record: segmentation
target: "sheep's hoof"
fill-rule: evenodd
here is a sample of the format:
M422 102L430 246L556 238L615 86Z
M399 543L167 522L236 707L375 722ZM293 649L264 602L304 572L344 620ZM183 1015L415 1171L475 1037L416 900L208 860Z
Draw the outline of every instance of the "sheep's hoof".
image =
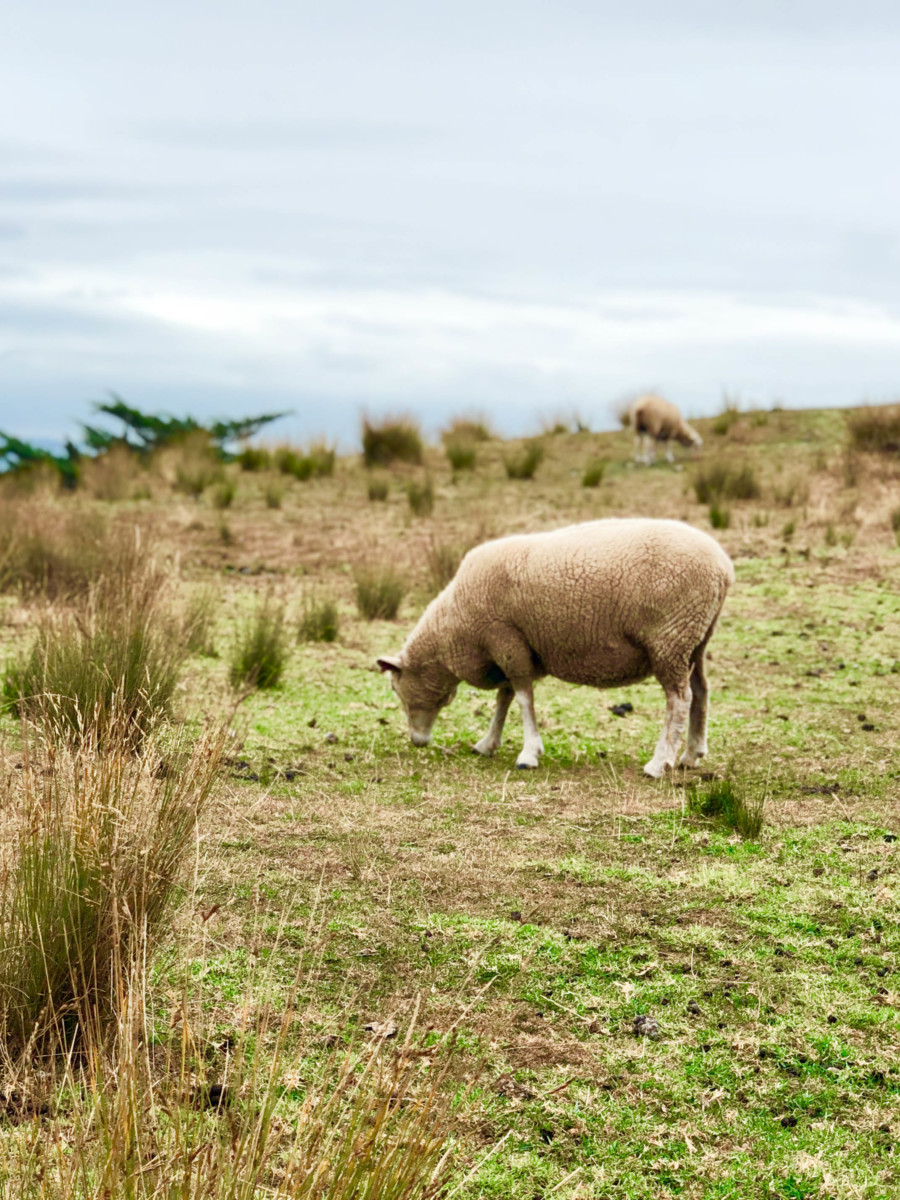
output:
M664 763L660 765L652 762L646 764L643 770L646 775L655 779L660 779L664 777L669 764Z
M537 769L539 765L537 757L535 757L533 761L528 759L522 758L518 759L516 763L516 767L521 770L528 769Z
M498 746L491 744L484 744L481 742L473 744L471 748L473 752L486 757L492 757Z
M707 754L707 748L703 746L686 750L682 758L680 765L684 768L689 769L695 769Z

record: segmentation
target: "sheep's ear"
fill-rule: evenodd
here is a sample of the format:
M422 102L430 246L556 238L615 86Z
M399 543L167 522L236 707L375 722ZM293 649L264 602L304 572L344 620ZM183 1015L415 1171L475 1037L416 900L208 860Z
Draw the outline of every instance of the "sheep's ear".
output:
M398 675L402 672L402 663L400 657L382 657L377 659L377 664L382 672L392 672Z

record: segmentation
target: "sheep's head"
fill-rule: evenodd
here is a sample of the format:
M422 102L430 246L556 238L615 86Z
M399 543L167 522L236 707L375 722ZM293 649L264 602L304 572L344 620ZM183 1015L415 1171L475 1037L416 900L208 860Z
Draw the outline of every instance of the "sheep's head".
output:
M678 437L679 442L686 447L701 448L703 444L703 440L700 434L686 424L683 431Z
M401 657L382 657L377 660L379 668L389 676L391 686L401 701L407 718L411 740L417 746L426 746L430 741L432 727L439 711L453 700L457 689L457 681L446 670L436 663L413 667Z

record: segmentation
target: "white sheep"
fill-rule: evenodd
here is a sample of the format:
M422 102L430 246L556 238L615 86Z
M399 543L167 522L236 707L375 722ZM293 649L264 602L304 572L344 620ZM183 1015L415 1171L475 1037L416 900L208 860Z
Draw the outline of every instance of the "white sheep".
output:
M635 430L635 461L649 464L655 461L657 444L666 443L666 457L668 462L674 462L671 441L676 440L686 447L701 447L703 443L701 436L686 422L675 405L654 394L642 395L635 401L628 413L628 422Z
M514 695L522 711L525 741L516 766L536 768L543 746L534 715L533 681L549 675L576 684L604 687L632 684L654 674L664 688L668 705L665 726L645 773L658 778L675 764L685 725L689 724L684 766L694 767L707 752L707 688L703 657L734 574L731 560L712 537L682 522L651 519L602 519L543 533L511 536L485 543L466 554L454 579L429 605L397 656L377 659L403 705L414 745L427 745L438 712L453 699L460 680L481 689L498 689L496 708L489 730L473 749L489 756L499 747L506 715Z

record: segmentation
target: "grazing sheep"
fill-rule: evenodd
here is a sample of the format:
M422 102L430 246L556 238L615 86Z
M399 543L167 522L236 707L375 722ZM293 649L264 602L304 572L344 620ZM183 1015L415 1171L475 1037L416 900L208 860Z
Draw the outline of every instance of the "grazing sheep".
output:
M682 764L693 768L706 753L707 688L703 656L734 575L730 559L712 537L679 521L649 519L602 519L539 534L510 536L483 544L466 554L454 579L427 608L398 656L377 659L404 707L413 744L427 745L437 713L453 699L459 682L498 691L495 713L488 732L473 748L487 756L499 748L504 721L514 696L523 715L524 745L516 766L536 767L544 746L534 717L533 681L549 675L571 683L608 687L631 684L653 674L663 686L667 701L666 722L652 759L643 770L657 778L674 765L686 723L689 735Z
M674 439L686 447L701 447L703 443L699 434L686 423L675 405L654 394L647 394L635 401L628 414L628 422L635 430L635 461L650 464L656 460L656 446L660 443L665 443L667 448L666 459L671 463L674 459L670 442Z

